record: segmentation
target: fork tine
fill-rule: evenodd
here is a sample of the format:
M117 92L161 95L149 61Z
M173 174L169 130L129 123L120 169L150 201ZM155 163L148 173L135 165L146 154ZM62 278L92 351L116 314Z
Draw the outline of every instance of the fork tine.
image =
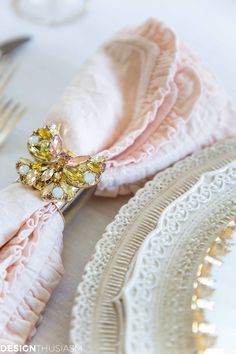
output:
M22 107L19 103L14 103L16 104L11 105L11 107L7 112L7 113L4 124L1 130L0 131L0 145L3 144L3 143L14 128L17 123L26 111L26 107Z
M11 117L17 111L18 107L20 107L19 103L14 103L11 99L7 101L3 107L2 113L2 117L0 121L0 130L6 125L8 121Z
M6 100L6 98L5 100L3 97L2 102L0 102L0 113L1 115L4 114L10 105L12 101L11 99Z
M9 116L7 124L4 127L0 132L0 134L3 134L3 137L2 142L0 138L0 143L2 143L7 137L14 128L16 125L18 121L19 121L26 111L26 107L21 107L20 104L16 104L14 107L14 113Z
M2 111L4 106L5 100L6 99L2 96L1 98L0 96L0 115Z
M18 66L14 63L10 63L10 65L5 59L0 65L0 91L2 91L6 86L15 72L17 67Z

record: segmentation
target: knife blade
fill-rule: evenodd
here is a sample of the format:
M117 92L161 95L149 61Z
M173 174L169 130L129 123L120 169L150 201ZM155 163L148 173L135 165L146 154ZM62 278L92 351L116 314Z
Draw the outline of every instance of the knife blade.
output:
M29 36L24 36L22 37L21 37L10 39L1 43L0 44L0 57L4 56L4 55L8 54L17 48L23 45L30 40L31 40L31 37Z

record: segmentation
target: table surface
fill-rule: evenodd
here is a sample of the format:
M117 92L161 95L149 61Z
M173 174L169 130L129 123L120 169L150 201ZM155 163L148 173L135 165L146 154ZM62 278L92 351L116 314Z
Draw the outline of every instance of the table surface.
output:
M232 0L210 0L206 1L180 0L176 1L166 0L120 0L112 1L106 0L92 1L90 12L78 21L71 24L58 27L49 27L37 25L16 16L12 11L9 0L0 1L0 41L12 36L23 34L29 34L33 36L33 40L22 50L17 52L15 59L18 64L17 72L7 89L7 94L25 104L28 108L27 113L1 149L0 160L4 169L0 177L0 187L4 187L16 178L15 169L15 161L25 150L25 143L30 133L43 122L50 108L59 98L64 88L73 77L84 60L94 52L97 47L122 27L137 24L152 16L163 20L175 29L181 39L196 51L215 74L236 103L236 88L234 79L236 78L236 28L235 24L236 2ZM34 344L54 345L59 344L68 344L68 336L70 321L70 314L77 285L81 279L84 267L94 251L95 244L100 237L106 225L111 221L118 210L129 198L121 197L115 199L99 198L92 198L65 229L63 259L66 272L62 281L53 294L44 314L44 319L33 340Z

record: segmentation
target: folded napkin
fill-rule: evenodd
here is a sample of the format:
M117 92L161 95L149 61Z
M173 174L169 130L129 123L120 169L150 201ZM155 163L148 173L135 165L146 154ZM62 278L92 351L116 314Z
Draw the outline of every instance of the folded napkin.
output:
M61 215L57 212L57 208L52 203L45 205L45 203L38 198L37 193L18 184L13 184L1 192L0 197L1 212L0 213L0 257L0 344L5 344L6 339L12 344L24 344L27 339L35 332L35 327L39 320L42 312L53 290L60 280L63 273L63 267L61 259L63 222Z
M78 76L66 90L60 101L52 110L46 122L62 123L63 131L62 135L66 146L79 155L103 153L108 157L107 169L98 188L98 194L113 195L134 191L142 180L150 176L202 146L235 133L236 129L234 122L235 116L227 97L198 59L186 48L179 45L173 30L154 20L149 20L143 26L123 31L102 47L81 69ZM61 258L63 222L61 216L53 204L41 201L38 193L15 183L0 193L0 201L0 341L22 344L32 335L52 291L58 283L63 273Z
M151 19L142 26L125 30L117 35L100 49L82 68L78 76L65 91L60 101L53 109L49 117L50 122L63 122L66 142L74 152L85 154L102 152L108 156L109 160L107 168L98 187L97 194L110 195L124 194L132 192L140 186L139 180L147 178L203 146L236 133L235 114L229 100L224 91L216 82L214 78L202 64L198 57L187 48L179 43L174 32L162 23Z

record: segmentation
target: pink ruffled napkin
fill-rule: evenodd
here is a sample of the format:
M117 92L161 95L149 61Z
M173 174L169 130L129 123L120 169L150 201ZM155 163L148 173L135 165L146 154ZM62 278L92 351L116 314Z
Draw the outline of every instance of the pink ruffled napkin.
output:
M106 44L83 66L78 76L66 90L61 100L52 110L47 122L62 123L65 145L78 154L93 154L103 151L109 158L107 169L98 188L98 194L113 195L134 191L143 179L147 178L197 149L236 132L235 117L228 98L196 56L186 48L179 44L173 31L161 23L150 19L143 26L123 31ZM34 333L36 325L52 291L58 283L63 273L61 258L63 222L54 205L42 202L37 193L15 183L0 193L0 344L6 342L22 344Z
M117 35L100 49L95 56L84 65L78 76L66 90L62 98L49 117L50 121L64 122L66 140L71 149L79 153L88 154L103 151L109 158L108 168L104 174L98 189L98 194L111 195L127 193L136 189L137 182L152 175L205 145L211 144L217 140L236 133L235 114L227 97L222 89L201 62L188 48L179 44L174 32L163 24L154 20L149 20L142 26L126 30Z
M11 344L24 344L34 333L42 312L53 290L57 285L63 274L63 266L61 261L63 221L61 215L57 212L57 208L52 204L47 205L38 198L37 193L18 184L14 184L1 192L0 197L0 271L0 344L6 344L6 340Z

